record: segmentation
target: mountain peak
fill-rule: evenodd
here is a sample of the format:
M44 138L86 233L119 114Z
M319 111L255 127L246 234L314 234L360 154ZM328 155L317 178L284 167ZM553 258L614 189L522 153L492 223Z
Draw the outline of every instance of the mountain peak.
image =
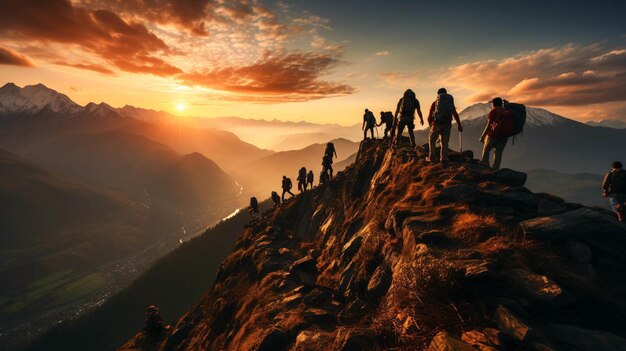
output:
M613 265L626 247L625 226L605 211L570 204L551 196L535 194L523 187L527 175L509 169L493 170L455 152L446 166L425 161L425 149L391 148L386 142L362 142L355 163L326 183L293 198L248 224L231 254L221 265L212 288L197 305L155 341L142 332L119 350L199 349L266 350L352 350L399 349L408 345L416 349L440 349L437 343L446 341L456 349L474 349L465 342L497 349L502 336L506 336L511 349L524 347L526 331L532 330L536 348L559 350L592 344L598 349L607 349L594 330L600 330L607 340L617 340L624 346L626 341L611 333L623 333L609 326L626 324L626 307L607 302L608 296L618 299L625 284L621 282L596 290L597 279L626 271ZM579 268L577 258L588 262L584 272ZM494 340L486 335L501 335Z

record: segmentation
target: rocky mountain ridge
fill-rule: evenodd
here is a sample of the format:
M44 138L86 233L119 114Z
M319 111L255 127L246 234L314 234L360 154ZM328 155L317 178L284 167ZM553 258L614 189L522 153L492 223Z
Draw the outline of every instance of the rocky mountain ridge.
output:
M201 301L159 338L139 333L119 350L381 350L626 350L626 332L620 327L626 323L623 274L626 270L626 227L605 210L567 203L548 194L535 194L523 187L527 175L507 169L494 171L458 154L452 154L453 161L444 166L423 161L424 151L390 147L381 142L363 142L355 162L329 183L300 195L248 225L231 254L221 265L214 285Z

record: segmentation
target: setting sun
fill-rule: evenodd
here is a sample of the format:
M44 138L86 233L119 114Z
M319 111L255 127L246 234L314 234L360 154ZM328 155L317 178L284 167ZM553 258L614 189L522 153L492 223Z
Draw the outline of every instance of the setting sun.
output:
M181 103L178 103L176 106L176 110L180 112L184 111L186 107L185 104Z

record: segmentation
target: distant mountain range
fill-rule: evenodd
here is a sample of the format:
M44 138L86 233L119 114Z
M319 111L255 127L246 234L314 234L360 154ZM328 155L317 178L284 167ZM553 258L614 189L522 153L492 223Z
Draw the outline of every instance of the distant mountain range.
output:
M604 120L596 121L590 121L585 123L588 125L598 127L604 127L620 129L626 129L626 121L622 120L608 119L602 119Z
M292 179L294 188L292 192L297 193L297 180L298 170L304 166L309 170L313 170L315 179L315 185L319 180L319 176L322 168L321 164L324 153L326 147L326 143L315 144L310 145L302 149L278 152L257 160L243 164L232 172L233 176L244 184L248 184L248 192L252 194L256 194L262 198L269 197L271 191L281 192L281 181L283 174ZM334 139L333 142L338 156L335 160L334 170L335 174L345 168L350 163L342 163L341 161L353 155L358 149L360 143L342 139Z

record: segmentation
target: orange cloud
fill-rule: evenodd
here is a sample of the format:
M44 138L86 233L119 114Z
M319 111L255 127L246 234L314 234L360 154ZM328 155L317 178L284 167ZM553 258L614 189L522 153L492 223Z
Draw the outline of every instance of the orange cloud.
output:
M23 66L28 67L36 67L29 58L14 51L1 47L0 48L0 64L9 65Z
M283 53L276 55L267 54L261 59L251 65L240 67L229 67L201 73L184 74L176 77L186 84L197 85L218 90L240 94L253 95L253 100L260 102L305 101L325 97L352 94L355 88L347 85L335 82L320 80L320 77L326 74L340 62L337 58L329 54L308 52L306 53Z
M613 102L626 101L626 87L623 83L626 76L626 50L622 49L626 45L618 44L595 44L587 46L570 45L525 53L500 60L487 60L457 66L450 69L450 81L466 89L477 91L471 98L472 101L485 101L491 96L500 95L529 104L549 106L578 106Z
M78 46L105 59L114 66L120 69L131 72L148 73L164 76L182 72L181 70L169 64L156 55L172 53L170 48L160 39L146 28L143 24L134 22L127 22L116 14L106 10L91 10L73 5L69 0L25 0L21 1L0 1L0 35L11 40L33 40L41 42L54 42Z

